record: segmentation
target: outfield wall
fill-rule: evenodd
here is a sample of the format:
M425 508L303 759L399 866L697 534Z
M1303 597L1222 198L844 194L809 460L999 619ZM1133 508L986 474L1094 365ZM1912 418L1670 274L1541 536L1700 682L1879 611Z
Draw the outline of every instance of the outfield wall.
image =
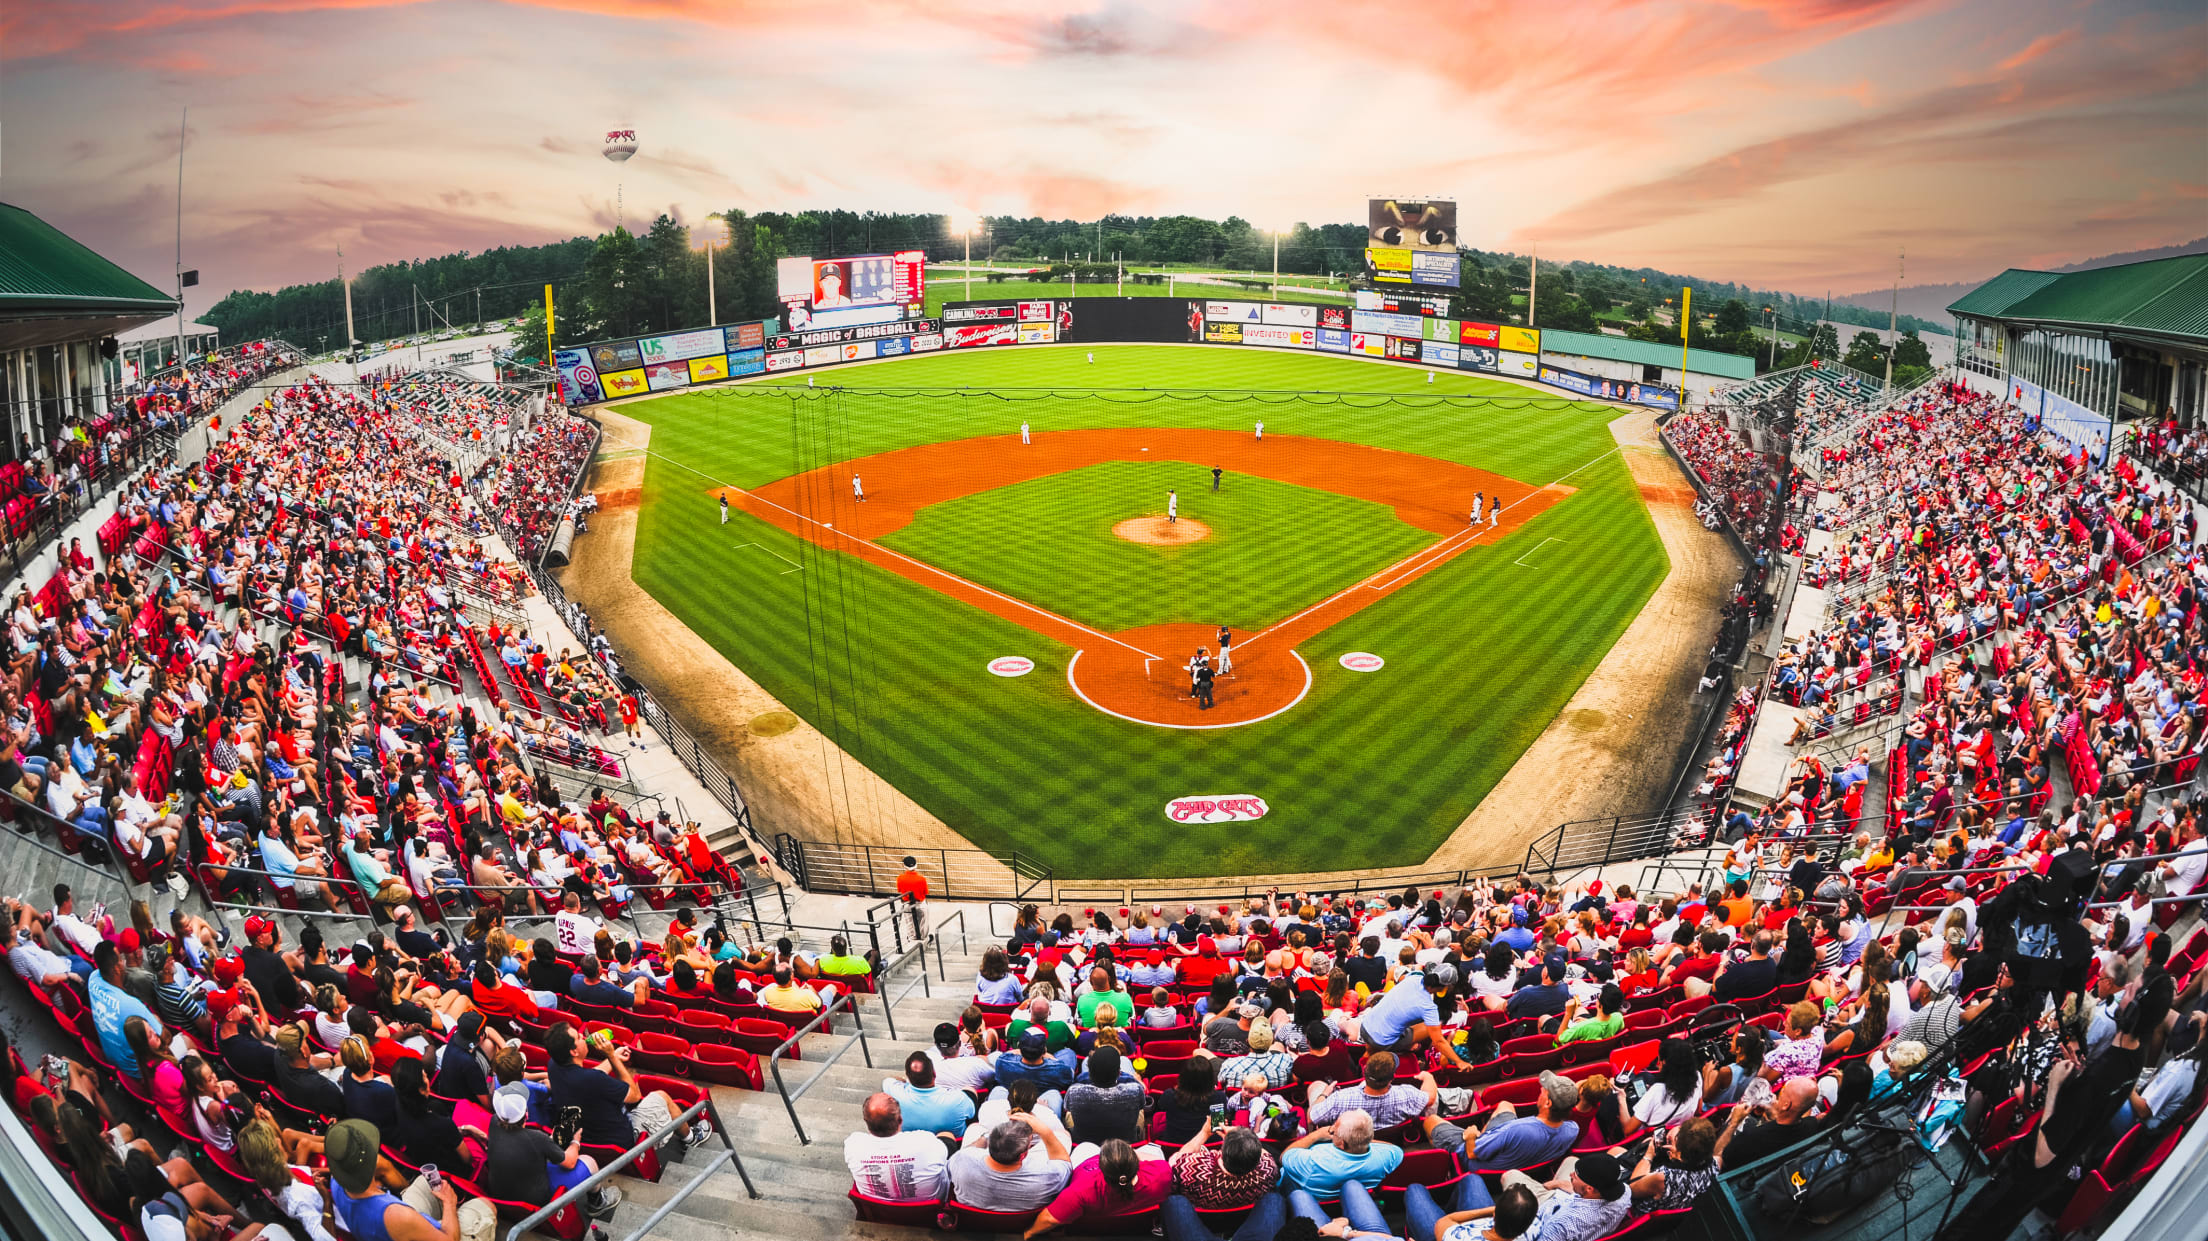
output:
M1187 343L1325 353L1491 375L1541 384L1580 397L1673 411L1680 406L1676 389L1573 370L1580 357L1542 352L1540 330L1507 325L1320 304L1149 297L994 300L945 303L939 317L854 328L777 332L775 320L558 351L563 394L573 406L716 383L764 373L815 372L839 365L948 350L1044 344ZM655 345L665 358L639 358L639 347Z

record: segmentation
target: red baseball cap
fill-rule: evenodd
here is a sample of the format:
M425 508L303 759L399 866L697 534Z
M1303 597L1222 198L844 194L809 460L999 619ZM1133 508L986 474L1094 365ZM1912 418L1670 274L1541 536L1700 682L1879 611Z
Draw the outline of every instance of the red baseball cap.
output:
M234 985L244 976L242 961L235 957L221 957L212 962L211 973L216 981L226 987Z
M260 915L254 915L247 918L244 923L243 928L248 940L256 939L264 934L272 934L277 926L269 919Z
M135 928L125 928L118 937L118 945L123 952L134 952L139 950L141 946L141 937Z
M226 988L209 992L207 998L207 1010L212 1020L219 1022L224 1020L244 1002L240 993L236 988Z
M1208 934L1198 937L1197 946L1199 953L1206 956L1216 956L1218 949L1215 939Z

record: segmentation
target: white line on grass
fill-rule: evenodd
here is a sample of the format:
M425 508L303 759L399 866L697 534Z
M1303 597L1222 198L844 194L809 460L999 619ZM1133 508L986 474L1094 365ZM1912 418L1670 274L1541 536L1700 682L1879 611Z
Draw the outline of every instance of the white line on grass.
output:
M802 571L802 565L756 542L750 542L742 544L735 545L733 550L740 550L747 547L754 547L776 557L791 565L791 569L783 571L780 576Z
M1514 560L1513 564L1528 567L1537 567L1526 564L1526 557L1531 555L1550 542L1563 542L1563 540L1553 537L1546 537L1532 548L1526 550L1518 559Z

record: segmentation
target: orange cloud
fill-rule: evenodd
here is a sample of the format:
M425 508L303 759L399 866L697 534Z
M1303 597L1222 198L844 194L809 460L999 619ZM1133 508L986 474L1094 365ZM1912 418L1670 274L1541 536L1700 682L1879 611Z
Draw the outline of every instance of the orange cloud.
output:
M2040 36L2032 40L2020 51L1998 63L1996 68L2004 72L2013 71L2031 63L2074 42L2080 32L2078 28L2074 27L2062 31Z

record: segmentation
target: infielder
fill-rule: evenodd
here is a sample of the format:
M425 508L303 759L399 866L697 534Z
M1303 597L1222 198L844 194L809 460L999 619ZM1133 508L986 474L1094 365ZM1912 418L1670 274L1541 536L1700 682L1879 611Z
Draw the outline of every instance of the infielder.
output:
M1469 523L1475 526L1481 521L1484 497L1483 493L1476 492L1471 507L1469 517Z
M1256 422L1255 427L1255 437L1258 442L1262 442L1264 431L1264 424L1261 420Z
M729 515L729 503L725 494L720 497L719 505L720 519L720 524L724 526L727 524Z
M1177 491L1169 489L1168 500L1168 523L1177 523Z
M1021 442L1025 445L1031 444L1031 430L1028 422L1023 421L1020 427L1020 434Z
M1231 648L1233 636L1229 627L1223 624L1218 631L1217 639L1219 650L1217 674L1223 676L1230 674L1233 668L1231 656Z
M852 488L855 501L864 502L866 498L860 476L854 474L852 481Z
M1489 513L1489 528L1493 530L1499 528L1499 519L1502 506L1498 495L1490 506Z

